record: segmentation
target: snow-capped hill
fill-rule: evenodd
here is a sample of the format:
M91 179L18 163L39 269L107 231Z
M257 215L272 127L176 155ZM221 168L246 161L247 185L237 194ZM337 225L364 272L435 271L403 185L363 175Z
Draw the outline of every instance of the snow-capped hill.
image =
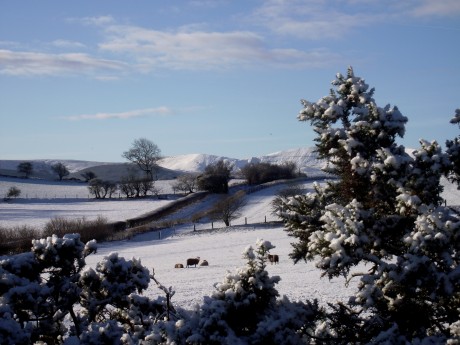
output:
M300 171L310 176L322 174L321 169L323 162L317 160L317 156L313 148L309 147L300 148L277 152L258 157L252 157L248 159L238 159L221 156L206 154L190 154L165 157L158 161L158 165L165 170L162 171L163 178L172 178L173 172L194 172L198 173L203 172L207 166L221 160L231 163L237 171L249 163L266 162L273 164L282 164L288 162L294 162ZM33 163L33 173L31 177L45 179L56 179L56 174L53 172L51 167L58 162L64 164L71 174L66 178L81 178L81 174L90 170L95 173L100 178L114 180L125 174L130 165L123 163L117 163L74 160L61 160L40 159L29 161ZM0 160L0 175L15 176L21 176L17 171L17 166L25 160Z
M287 162L292 162L296 164L300 171L308 175L320 173L324 163L318 160L314 148L308 147L300 148L277 152L258 157L252 157L248 159L237 159L220 156L204 154L192 154L175 156L162 158L158 163L161 167L176 171L191 172L203 172L206 166L221 160L232 163L237 171L249 163L267 162L268 163L280 165Z
M310 176L324 175L320 168L325 164L318 160L313 148L306 147L284 151L280 151L259 157L254 157L247 159L238 159L221 156L206 154L189 154L165 157L161 158L157 163L161 168L171 172L187 172L200 173L204 171L207 166L220 161L228 162L234 166L234 170L237 171L249 163L264 162L280 165L287 162L294 162L297 166L300 172L305 173ZM90 169L96 172L97 167ZM104 169L109 168L108 164L106 167L100 167ZM101 172L101 176L106 175Z
M302 147L304 148L299 148L283 151L273 153L260 157L260 161L280 165L287 162L292 162L296 164L300 171L308 174L314 171L320 171L325 162L318 160L316 151L314 152L315 148L311 147Z
M76 173L80 171L91 167L98 166L106 165L111 163L104 162L84 161L80 160L38 159L33 160L0 160L0 174L13 175L17 174L18 176L21 174L17 173L18 165L23 162L31 162L33 165L33 176L45 179L53 178L56 174L52 170L52 166L58 163L64 164L71 174Z
M226 157L204 154L189 154L185 155L181 155L161 158L158 162L158 165L164 168L177 171L188 172L202 172L207 165L213 164L219 161L223 160L234 164L239 160Z

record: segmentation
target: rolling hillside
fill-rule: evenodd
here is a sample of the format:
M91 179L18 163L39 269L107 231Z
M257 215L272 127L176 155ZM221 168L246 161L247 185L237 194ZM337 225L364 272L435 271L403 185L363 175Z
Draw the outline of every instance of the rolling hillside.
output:
M202 172L207 165L223 160L232 163L237 171L242 167L251 162L267 162L275 164L281 164L285 162L295 162L300 171L311 176L321 174L321 167L323 163L317 160L312 148L307 147L273 153L258 157L254 157L247 159L238 159L206 154L191 154L166 157L159 160L158 164L157 179L162 180L174 179L178 175L185 172ZM61 162L68 168L70 175L65 178L69 179L82 179L81 174L88 171L92 171L100 178L115 181L126 175L132 170L139 173L139 170L131 164L119 162L100 162L69 160L43 160L26 160L33 164L34 171L30 178L50 180L54 180L58 177L53 172L51 167L56 163ZM19 177L22 175L17 172L17 167L19 163L24 162L24 160L0 160L0 175Z

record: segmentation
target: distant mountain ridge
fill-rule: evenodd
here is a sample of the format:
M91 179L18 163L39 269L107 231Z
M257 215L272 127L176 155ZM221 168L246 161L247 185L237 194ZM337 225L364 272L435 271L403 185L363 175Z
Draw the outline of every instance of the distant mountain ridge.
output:
M252 157L248 159L238 159L221 156L205 154L189 154L166 157L159 160L158 164L160 168L158 178L163 179L175 178L178 174L186 172L203 172L206 166L221 160L228 162L234 165L235 169L240 169L249 163L260 162L268 162L274 164L282 164L288 162L294 162L300 171L309 175L321 174L321 168L324 163L317 159L317 155L312 147L305 147L272 153L258 157ZM37 160L0 160L0 175L17 176L21 176L17 171L17 167L19 163L26 161L33 163L34 172L32 177L46 179L56 179L56 174L54 174L51 167L55 164L59 162L63 163L68 169L71 174L65 178L81 178L81 174L88 171L92 171L100 178L112 180L117 180L122 176L127 174L133 166L128 163L99 162L76 160L61 160L39 159Z
M315 169L321 170L323 162L318 160L314 148L308 147L281 151L258 157L252 157L248 159L237 159L220 156L204 154L191 154L168 157L163 158L157 163L162 167L173 170L188 172L202 172L208 164L212 164L220 160L224 160L233 164L237 170L249 163L262 162L266 162L274 164L282 164L288 162L294 162L302 172L306 172Z

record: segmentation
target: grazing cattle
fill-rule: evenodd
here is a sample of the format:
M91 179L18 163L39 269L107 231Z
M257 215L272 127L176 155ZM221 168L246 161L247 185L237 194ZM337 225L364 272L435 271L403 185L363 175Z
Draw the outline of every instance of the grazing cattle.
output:
M200 257L195 257L197 258L191 258L187 259L187 264L186 266L187 268L193 265L193 266L197 267L196 266L199 262L200 261Z
M273 263L278 264L279 262L279 256L275 254L274 255L270 254L268 254L268 259L271 263L272 265Z
M200 264L200 266L207 266L210 264L206 261L208 260L203 260Z
M176 264L175 263L175 268L184 268L184 265L180 263Z

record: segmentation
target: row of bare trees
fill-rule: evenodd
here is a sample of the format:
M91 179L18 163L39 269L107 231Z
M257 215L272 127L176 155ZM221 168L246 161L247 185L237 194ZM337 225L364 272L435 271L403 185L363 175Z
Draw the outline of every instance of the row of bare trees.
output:
M160 191L155 185L155 182L149 178L143 177L138 177L133 175L129 175L122 178L120 182L116 183L112 181L104 180L97 178L91 179L88 183L88 188L90 193L95 196L96 199L105 199L106 197L111 198L117 192L126 197L127 198L135 198L144 197L151 193L154 195L158 195Z

